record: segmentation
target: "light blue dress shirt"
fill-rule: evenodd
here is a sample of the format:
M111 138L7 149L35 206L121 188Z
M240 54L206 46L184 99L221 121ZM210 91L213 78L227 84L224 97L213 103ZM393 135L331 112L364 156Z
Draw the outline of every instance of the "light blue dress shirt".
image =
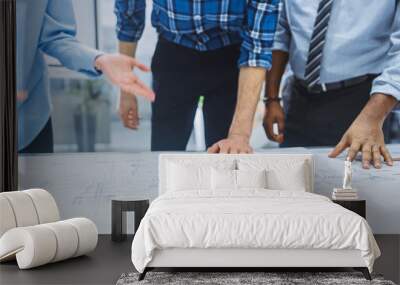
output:
M18 149L20 150L29 145L40 132L50 117L51 109L51 102L49 96L47 66L44 57L44 53L56 58L66 67L92 76L100 75L94 68L94 59L102 53L82 45L76 39L76 26L72 0L17 0L17 83L17 91L27 91L27 99L17 104L18 118Z
M391 95L400 100L400 4L398 0L334 0L333 6L324 49L321 70L321 83L336 82L367 74L381 74L374 81L371 94L380 93ZM273 49L289 52L289 63L296 77L304 79L304 75L310 41L320 0L282 0L280 14Z

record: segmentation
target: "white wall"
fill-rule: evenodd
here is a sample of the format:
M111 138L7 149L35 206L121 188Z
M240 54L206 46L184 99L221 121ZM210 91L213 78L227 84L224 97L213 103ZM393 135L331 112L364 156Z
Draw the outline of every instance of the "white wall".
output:
M21 156L19 160L20 182L21 189L40 187L47 189L54 195L64 218L83 216L93 219L96 223L101 233L110 233L111 199L120 196L128 196L139 199L144 198L156 198L158 185L157 170L158 153L96 153L94 154L63 154L28 156ZM353 186L358 188L361 198L367 199L367 218L374 232L378 234L400 234L400 162L391 168L385 167L380 170L362 170L359 161L354 164ZM341 185L343 170L343 157L339 159L331 159L327 158L328 149L309 149L296 148L274 150L270 152L295 153L315 153L316 167L315 193L330 196L332 189ZM400 145L392 147L393 156L400 157Z

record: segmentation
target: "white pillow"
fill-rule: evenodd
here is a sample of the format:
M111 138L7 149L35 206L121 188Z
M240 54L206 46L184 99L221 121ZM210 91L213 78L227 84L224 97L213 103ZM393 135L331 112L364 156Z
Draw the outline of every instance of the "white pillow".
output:
M238 170L259 170L266 169L267 183L267 188L273 190L300 191L306 191L310 182L308 181L307 177L308 165L307 161L290 159L281 160L261 159L238 159Z
M167 166L167 191L175 191L198 190L211 190L211 168L231 170L235 169L236 163L235 161L224 161L210 162L206 163L206 161L195 161L192 163L185 161L184 162L178 161L174 162L170 161Z
M222 189L229 190L235 190L237 185L236 180L236 170L228 170L211 168L211 189L214 190Z
M298 191L306 192L306 177L304 171L304 167L300 166L296 168L287 173L285 171L276 169L267 171L268 188L274 190Z
M249 171L243 170L228 170L211 168L211 186L212 190L236 190L244 188L267 188L267 181L266 170L253 170Z
M267 172L264 168L263 170L236 170L237 184L237 188L267 188Z
M181 191L199 189L206 189L209 185L207 180L207 176L210 169L206 167L202 167L186 166L181 164L171 163L170 162L168 172L169 170L168 185L168 190L175 191Z

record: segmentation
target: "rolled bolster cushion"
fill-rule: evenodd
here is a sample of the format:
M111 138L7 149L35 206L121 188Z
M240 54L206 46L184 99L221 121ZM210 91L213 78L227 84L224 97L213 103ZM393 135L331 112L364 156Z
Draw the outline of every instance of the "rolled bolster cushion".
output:
M0 237L6 232L11 229L16 227L17 226L15 218L12 207L8 199L0 195Z
M35 209L39 220L39 224L55 222L60 220L60 216L58 208L56 203L52 195L48 191L41 189L29 189L22 192L30 196L35 206Z
M51 262L55 262L67 259L73 257L77 251L79 244L79 238L78 233L72 225L64 221L46 224L44 226L50 229L55 236L57 243L57 249L51 261Z
M16 257L19 268L26 269L42 265L51 262L57 250L57 242L52 230L41 225L16 228L10 230L4 234L0 240L0 261L13 259Z
M39 224L54 222L58 221L60 218L58 207L54 199L50 193L42 189L29 189L31 190L8 192L0 193L0 237L11 228L33 226Z
M16 191L14 192L7 192L1 193L1 196L7 199L12 209L17 228L18 227L24 227L31 226L39 224L39 222L35 207L31 197L22 191Z
M93 222L85 218L77 218L68 220L45 224L11 229L0 238L0 261L10 260L16 257L18 265L20 269L27 269L62 260L86 254L95 249L97 244L98 236L97 228Z
M74 255L74 258L78 256L83 255L92 251L96 248L98 240L98 231L96 225L90 220L86 218L75 218L64 221L70 224L75 227L75 228L78 233L78 237L79 241L78 243L78 247Z

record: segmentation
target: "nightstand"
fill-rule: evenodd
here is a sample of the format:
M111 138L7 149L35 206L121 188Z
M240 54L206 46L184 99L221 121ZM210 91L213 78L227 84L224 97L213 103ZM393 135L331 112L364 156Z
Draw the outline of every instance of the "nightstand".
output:
M127 198L129 199L118 199L112 200L112 241L116 241L118 242L126 240L127 236L126 231L127 222L126 217L126 212L134 212L135 216L135 220L134 224L135 228L135 232L136 232L142 219L144 216L149 206L149 200L137 200Z
M331 200L335 203L338 204L347 209L356 213L361 216L361 217L366 218L366 200Z

